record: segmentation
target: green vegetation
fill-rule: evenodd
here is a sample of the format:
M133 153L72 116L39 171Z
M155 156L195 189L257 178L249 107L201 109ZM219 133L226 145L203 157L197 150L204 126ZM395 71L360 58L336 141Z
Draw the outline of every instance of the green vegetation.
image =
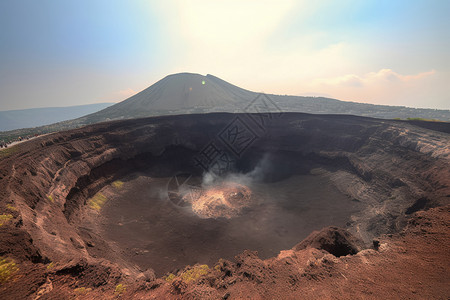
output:
M180 276L183 281L188 282L194 281L198 280L201 276L208 274L209 270L210 270L208 266L209 265L197 265L193 267L192 268L185 271Z
M5 224L14 217L10 214L1 214L0 217L0 226L4 225Z
M429 119L416 117L414 118L407 118L408 121L420 121L435 122L442 122L441 120L435 119Z
M176 277L173 273L171 273L168 275L164 278L167 282L172 282L175 278Z
M54 200L52 195L47 195L47 197L53 204Z
M46 268L49 270L50 270L55 267L55 266L54 262L50 262L52 263L48 264Z
M419 117L408 117L403 119L401 118L393 118L393 120L400 120L415 121L432 122L439 122L448 123L448 121L444 121L439 119L423 118Z
M89 200L88 205L93 209L97 211L100 211L102 207L105 203L107 200L106 196L105 196L101 193L99 192L96 194Z
M7 204L6 207L8 210L13 211L17 211L18 209L10 204Z
M7 157L13 154L18 152L19 150L19 145L15 145L17 146L12 146L5 149L1 149L0 152L0 159L6 158Z
M115 293L120 295L126 291L126 289L125 285L121 284L118 284L115 289Z
M210 269L208 265L204 264L205 265L196 265L187 269L184 270L179 277L185 282L187 283L198 280L200 277L205 275L209 273ZM168 282L172 282L177 276L172 273L169 273L168 275L163 278ZM218 265L217 264L216 268L220 266Z
M117 189L121 189L123 187L124 183L125 182L121 181L117 180L118 181L115 181L111 184Z
M11 279L14 275L19 269L14 260L8 258L4 258L0 256L0 284L4 283Z
M91 291L92 291L92 288L91 288L79 287L81 288L77 288L73 291L76 293L81 295L85 295Z
M214 266L214 269L218 271L220 271L221 267L221 265L225 264L224 263L224 260L221 258L220 258L217 265Z

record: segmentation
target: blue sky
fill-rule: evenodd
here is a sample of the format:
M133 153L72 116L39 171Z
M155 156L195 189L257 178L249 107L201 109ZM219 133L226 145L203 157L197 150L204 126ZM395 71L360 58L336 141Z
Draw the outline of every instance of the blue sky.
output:
M247 89L269 93L304 95L324 95L344 100L383 104L450 109L450 19L446 15L450 10L450 0L421 1L325 1L213 0L159 1L143 0L118 1L2 0L0 4L0 110L120 101L147 87L168 74L180 72L190 72L215 75Z

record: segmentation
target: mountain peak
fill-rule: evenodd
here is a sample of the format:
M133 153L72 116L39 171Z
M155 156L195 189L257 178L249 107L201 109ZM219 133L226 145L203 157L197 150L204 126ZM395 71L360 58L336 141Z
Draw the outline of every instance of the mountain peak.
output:
M170 74L163 78L178 77L207 77L207 75L205 76L201 74L197 73L185 72L179 72L181 73L176 73Z
M178 114L210 111L235 111L237 107L246 107L243 104L255 97L255 93L238 87L210 74L204 75L193 73L184 72L169 75L165 77L141 92L119 103L90 116L88 118L103 119L116 119L142 117L151 115L164 114Z

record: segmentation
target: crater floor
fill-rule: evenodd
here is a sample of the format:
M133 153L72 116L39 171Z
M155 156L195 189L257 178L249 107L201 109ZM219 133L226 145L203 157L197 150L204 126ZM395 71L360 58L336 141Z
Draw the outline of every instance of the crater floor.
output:
M90 230L112 244L112 248L119 252L124 259L138 265L142 269L153 268L159 276L180 268L197 263L212 265L221 258L229 259L246 249L257 250L261 258L276 256L280 250L291 248L313 231L330 225L345 226L352 214L362 209L362 204L341 193L325 178L318 175L298 175L273 183L261 183L253 182L248 185L252 191L255 203L240 215L232 218L205 219L192 212L191 208L176 206L168 199L167 188L170 178L153 178L140 173L125 179L121 190L109 185L100 191L109 198L99 214L90 210Z

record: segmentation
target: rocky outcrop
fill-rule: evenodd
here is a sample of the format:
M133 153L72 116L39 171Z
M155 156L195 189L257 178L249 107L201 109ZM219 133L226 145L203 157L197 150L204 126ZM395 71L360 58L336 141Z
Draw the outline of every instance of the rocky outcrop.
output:
M314 232L309 236L293 248L296 251L302 250L308 248L313 248L326 251L331 254L337 257L348 255L352 255L357 253L361 250L365 248L363 243L348 232L340 228L336 227L328 227L318 231Z

